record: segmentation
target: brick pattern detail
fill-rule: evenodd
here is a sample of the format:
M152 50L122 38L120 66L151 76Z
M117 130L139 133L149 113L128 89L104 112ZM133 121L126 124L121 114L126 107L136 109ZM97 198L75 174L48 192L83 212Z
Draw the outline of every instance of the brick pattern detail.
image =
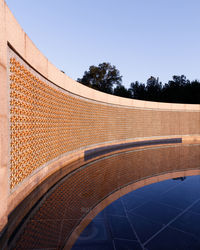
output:
M195 134L199 134L199 116L198 112L187 112L163 110L139 109L131 107L113 105L97 102L79 97L72 94L59 88L41 76L13 52L9 62L10 68L9 76L10 88L10 188L11 190L19 184L41 166L68 152L89 146L106 142L117 141L139 137L144 137L168 135Z

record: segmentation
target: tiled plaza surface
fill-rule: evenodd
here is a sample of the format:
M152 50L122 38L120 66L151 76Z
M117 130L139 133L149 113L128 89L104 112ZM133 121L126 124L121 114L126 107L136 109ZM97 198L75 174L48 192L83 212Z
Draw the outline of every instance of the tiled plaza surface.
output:
M130 250L134 249L157 250L173 250L171 249L181 250L185 249L192 250L200 250L200 176L191 176L189 177L169 180L149 185L134 191L120 198L107 207L99 214L92 221L82 233L76 242L72 249L75 250L93 250L97 249L112 250L121 250L125 249Z

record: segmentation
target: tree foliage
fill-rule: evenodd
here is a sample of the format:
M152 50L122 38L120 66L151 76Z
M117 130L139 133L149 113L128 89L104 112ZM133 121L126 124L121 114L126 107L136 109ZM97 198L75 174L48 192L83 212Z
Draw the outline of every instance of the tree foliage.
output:
M197 80L191 82L183 75L180 76L174 75L171 80L164 84L164 85L160 82L159 82L158 78L152 77L148 79L146 84L140 83L136 81L136 82L131 83L130 88L130 89L132 93L132 98L137 99L151 101L167 102L178 103L187 103L200 104L200 82Z
M110 63L104 63L106 62L102 63L97 66L90 66L89 71L85 71L85 72L82 78L78 78L77 81L85 85L104 92L112 94L115 86L120 86L122 81L122 76L120 76L120 72L116 69L116 67L111 65Z
M115 87L114 90L113 94L121 97L132 98L132 95L131 90L127 89L122 85L119 85Z
M146 98L146 88L145 84L141 83L140 83L138 81L132 82L130 85L129 91L130 90L132 94L132 98L143 100L147 99Z

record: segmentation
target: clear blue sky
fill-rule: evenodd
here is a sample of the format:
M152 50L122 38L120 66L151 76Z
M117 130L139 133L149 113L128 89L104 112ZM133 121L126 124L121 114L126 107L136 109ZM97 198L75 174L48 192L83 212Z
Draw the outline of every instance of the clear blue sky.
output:
M200 78L200 0L16 0L6 0L7 4L18 21L25 31L40 50L52 63L72 78L76 79L83 76L84 71L88 69L90 65L97 65L103 62L109 62L117 67L123 77L123 83L127 88L130 83L137 80L144 83L151 76L159 77L163 83L168 81L174 75L184 74L191 80Z

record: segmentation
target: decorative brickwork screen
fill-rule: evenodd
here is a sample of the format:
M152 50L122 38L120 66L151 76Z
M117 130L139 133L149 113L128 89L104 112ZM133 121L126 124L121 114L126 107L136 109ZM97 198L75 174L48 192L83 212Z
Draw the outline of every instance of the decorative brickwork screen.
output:
M47 80L39 74L27 64L13 51L9 47L9 64L10 104L10 188L12 189L19 184L34 171L55 159L69 152L92 145L142 137L189 134L199 134L199 114L196 112L190 112L149 109L142 109L125 106L114 105L98 102L74 95L60 88Z

